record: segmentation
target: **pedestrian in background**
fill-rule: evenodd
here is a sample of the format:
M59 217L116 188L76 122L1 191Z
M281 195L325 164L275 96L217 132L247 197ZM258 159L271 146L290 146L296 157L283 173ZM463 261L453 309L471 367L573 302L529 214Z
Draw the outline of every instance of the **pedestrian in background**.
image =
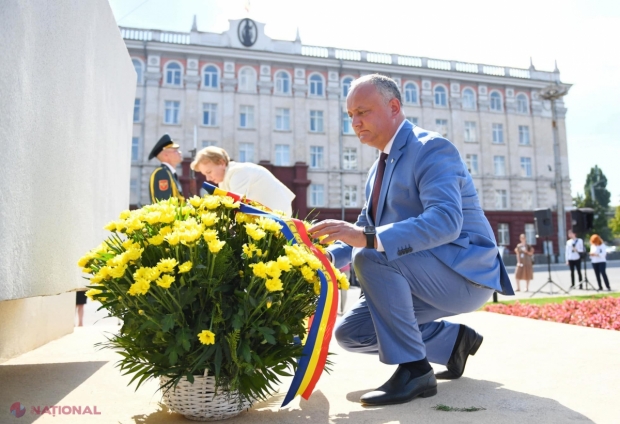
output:
M566 264L570 266L571 280L571 288L575 287L575 270L577 270L580 285L579 286L580 290L582 288L581 259L585 252L583 240L577 237L575 233L569 229L568 234L569 239L567 240L565 252Z
M515 278L517 287L515 291L520 291L520 280L526 280L526 287L525 291L529 292L529 284L533 277L533 268L532 257L534 254L534 248L530 245L526 243L526 238L525 234L520 234L520 242L514 250L517 258L517 264L515 272Z
M591 246L589 256L590 254L591 261L596 277L600 292L603 289L601 282L601 275L609 292L611 291L609 281L606 272L606 247L599 235L593 234L590 239Z

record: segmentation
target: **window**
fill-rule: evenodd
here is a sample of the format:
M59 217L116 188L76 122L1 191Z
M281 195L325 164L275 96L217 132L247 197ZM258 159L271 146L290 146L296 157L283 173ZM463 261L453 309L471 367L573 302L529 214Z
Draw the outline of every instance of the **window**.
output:
M217 104L211 103L203 103L203 126L217 126Z
M321 184L311 184L310 187L310 203L309 201L311 207L315 207L324 206L324 186Z
M310 131L313 132L323 132L323 111L311 110L310 113Z
M136 198L138 195L138 182L136 178L131 178L130 181L130 195L132 198Z
M358 187L355 185L344 185L344 191L343 196L344 206L347 207L356 207L357 205L357 195Z
M131 152L131 160L134 161L138 161L139 159L139 137L132 137Z
M203 86L210 88L219 88L218 69L215 65L209 65L204 68L203 79Z
M533 195L532 191L523 191L522 194L522 204L523 210L532 210L534 209L533 204Z
M496 144L502 144L504 143L503 130L503 124L497 123L493 123L492 126L492 142Z
M181 78L182 68L178 63L174 62L170 62L166 65L165 78L165 83L168 85L181 86Z
M506 172L505 171L505 156L494 156L494 174L497 176L505 176Z
M464 141L467 142L475 142L476 140L476 122L472 121L465 121L464 124Z
M343 168L346 170L353 170L357 169L357 148L345 147L343 150Z
M412 124L417 125L418 125L418 118L416 117L406 117L406 119L410 121Z
M502 189L500 190L495 190L495 208L498 210L505 210L508 208L507 203L507 191Z
M517 112L523 114L528 114L529 110L528 99L526 95L521 93L522 94L518 94L516 98L517 102Z
M179 124L179 117L180 101L165 101L164 124Z
M278 71L275 76L275 89L276 93L281 94L290 94L290 77L288 73L284 71Z
M522 145L530 145L530 138L529 127L527 126L519 125L518 129L519 133L519 144Z
M479 174L478 161L478 155L476 154L466 154L466 165L471 175L477 175Z
M239 162L254 162L254 145L251 143L239 143Z
M276 116L275 129L279 131L290 131L290 109L286 108L276 108Z
M310 146L310 162L309 167L312 169L318 169L323 168L323 160L324 148L321 146Z
M442 86L436 86L434 92L434 102L435 106L445 107L447 106L447 102L446 89Z
M216 141L208 140L203 140L201 143L202 148L203 148L211 146L217 146L217 142Z
M352 127L352 120L348 113L343 111L342 114L342 122L343 134L347 134L350 135L354 134L354 131Z
M532 177L532 165L531 158L529 157L521 157L520 159L521 175L523 177Z
M313 96L323 96L323 80L322 76L315 74L311 76L310 75L309 84L309 94Z
M246 67L242 69L239 73L239 80L238 87L239 91L255 91L256 82L256 78L254 69Z
M537 240L536 239L535 225L532 223L526 223L524 226L524 232L526 239L526 243L530 245L535 245Z
M140 122L141 120L141 99L137 98L136 98L134 102L133 122Z
M417 86L413 83L409 83L405 84L404 92L405 96L405 103L410 104L417 104L418 102L418 93Z
M474 110L476 109L476 105L474 92L471 88L467 88L463 90L462 97L462 105L463 109Z
M132 61L135 70L137 75L137 84L139 85L143 84L143 66L141 61L137 59L133 58Z
M448 131L448 120L444 119L436 119L436 131L440 133L442 136L447 137Z
M496 91L493 91L490 95L490 109L494 111L502 111L502 98L500 93Z
M290 145L276 144L275 147L275 166L290 166Z
M349 77L347 77L342 80L342 93L343 97L347 97L353 78Z
M240 107L240 115L239 128L254 128L254 106L242 105Z
M498 244L504 246L509 246L510 244L509 231L509 224L505 223L499 223L498 226Z

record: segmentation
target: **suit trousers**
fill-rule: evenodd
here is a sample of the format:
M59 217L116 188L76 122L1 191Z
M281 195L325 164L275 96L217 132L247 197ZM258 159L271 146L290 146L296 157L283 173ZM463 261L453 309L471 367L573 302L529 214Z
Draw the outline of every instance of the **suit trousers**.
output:
M387 364L398 364L420 360L426 357L431 362L443 365L447 364L458 335L459 325L437 319L477 310L491 297L493 290L470 282L440 261L428 251L415 252L389 262L384 252L363 248L354 248L352 257L354 269L364 295L353 308L344 315L336 325L335 337L341 347L352 352L379 354L380 361Z
M575 285L575 270L577 270L578 275L580 284L582 282L581 265L581 259L576 259L578 260L569 260L569 265L571 277L571 287Z

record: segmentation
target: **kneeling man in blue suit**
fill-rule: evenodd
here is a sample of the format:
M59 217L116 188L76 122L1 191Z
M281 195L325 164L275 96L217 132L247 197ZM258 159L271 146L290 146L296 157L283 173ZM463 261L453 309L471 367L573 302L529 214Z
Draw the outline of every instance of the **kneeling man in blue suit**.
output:
M426 397L437 394L437 379L455 379L462 376L468 356L476 353L483 338L471 328L437 319L476 310L486 302L494 291L509 295L514 294L496 244L494 235L481 207L473 181L456 147L441 135L415 126L405 119L398 87L391 78L375 74L365 76L353 82L347 98L347 109L355 132L361 142L383 152L370 171L366 186L367 202L355 224L334 220L322 221L310 229L314 236L327 236L324 242L337 241L328 250L336 267L341 268L352 262L364 294L360 300L341 320L335 330L335 338L344 349L362 353L377 353L382 363L399 365L396 372L385 384L361 397L362 404L381 405L407 402L419 396ZM447 370L435 376L429 362L446 365Z

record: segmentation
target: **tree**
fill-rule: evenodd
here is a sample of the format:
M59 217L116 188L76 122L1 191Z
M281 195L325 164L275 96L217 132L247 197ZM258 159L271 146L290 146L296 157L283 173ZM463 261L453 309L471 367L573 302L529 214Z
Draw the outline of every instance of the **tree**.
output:
M593 228L589 235L593 234L597 234L605 240L611 240L612 232L609 225L607 217L607 212L611 197L611 193L606 189L607 183L607 179L600 168L596 165L591 170L587 177L584 187L584 196L578 195L574 200L577 207L585 207L594 209L594 213Z
M615 236L620 237L620 207L619 205L616 209L614 218L611 219L609 225L614 235Z

